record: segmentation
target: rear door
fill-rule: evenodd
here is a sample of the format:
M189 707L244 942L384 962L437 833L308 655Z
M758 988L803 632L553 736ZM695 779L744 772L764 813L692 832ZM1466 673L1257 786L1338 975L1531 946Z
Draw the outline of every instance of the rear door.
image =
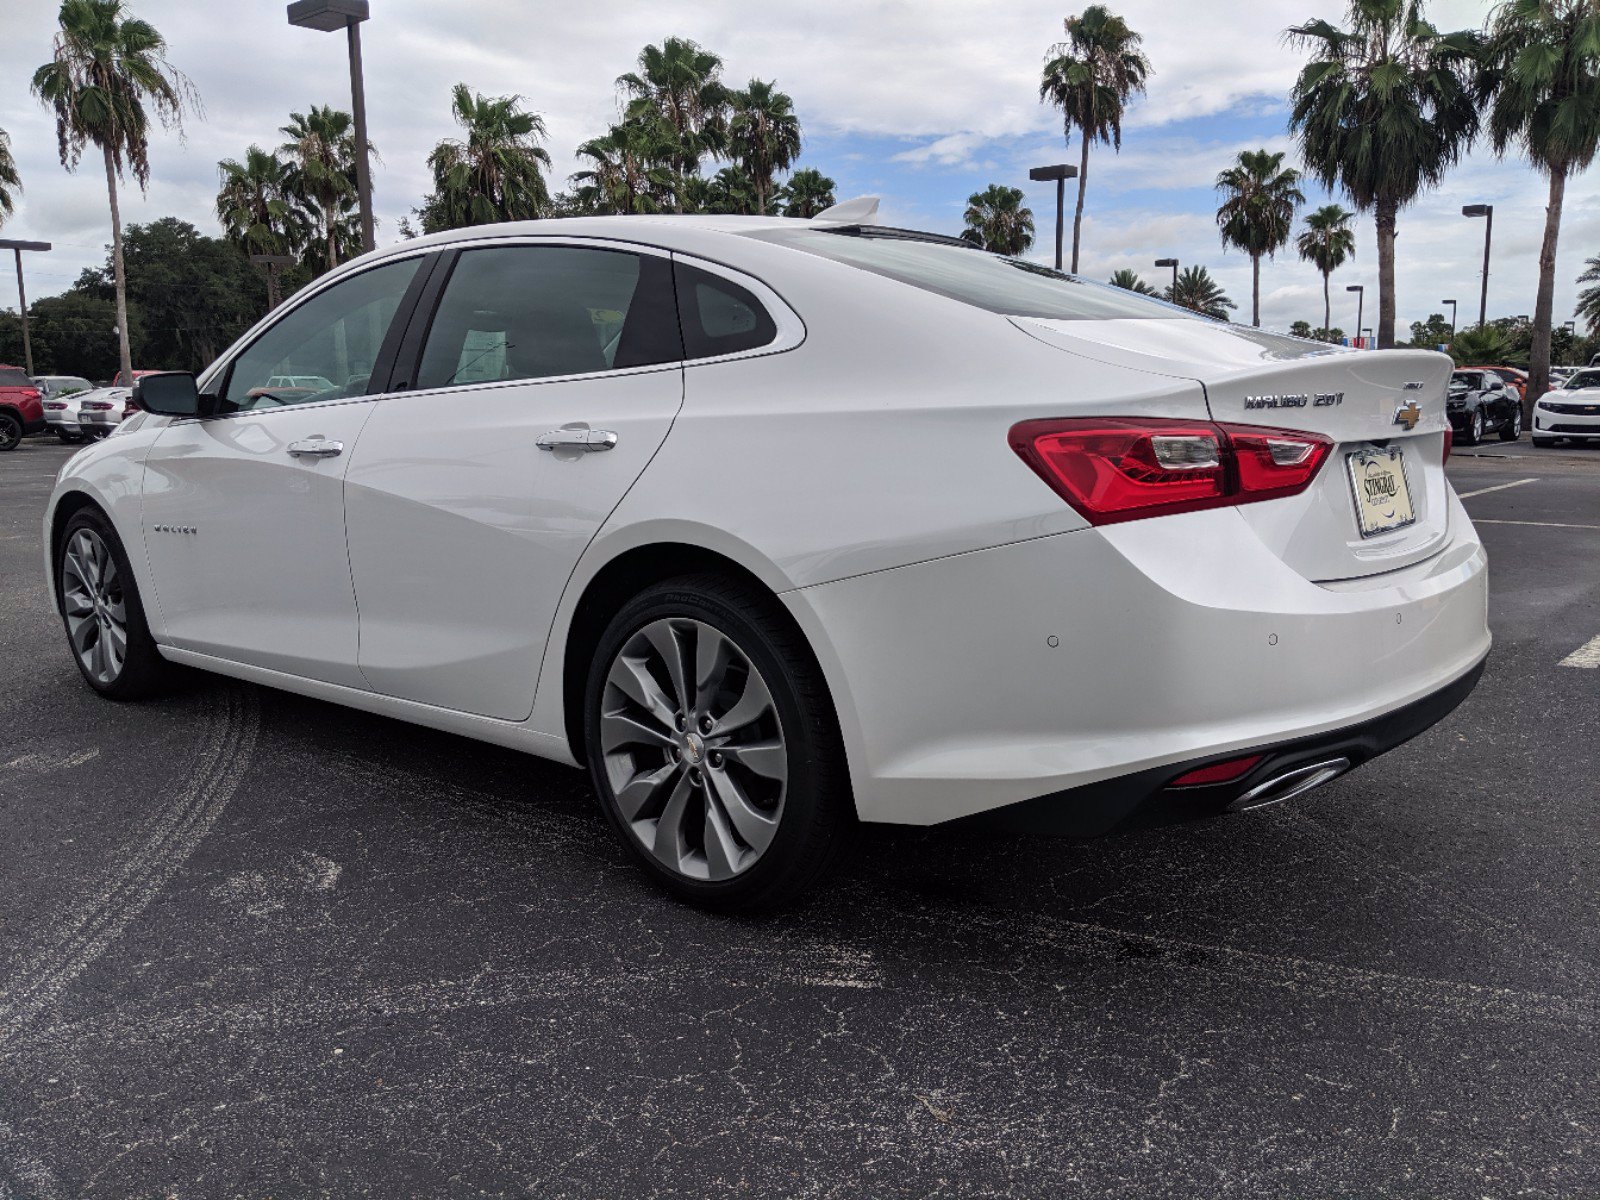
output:
M379 394L370 390L375 367L381 368L391 324L410 301L423 259L411 256L347 276L290 309L232 361L223 378L217 415L176 422L163 429L144 462L143 535L166 642L178 648L344 686L364 686L357 665L358 625L345 541L343 476ZM316 391L269 388L273 377L291 370L324 376L330 386Z
M401 352L395 393L374 407L347 476L347 532L360 620L360 668L377 692L459 711L512 721L528 717L555 605L583 550L664 440L683 399L682 357L669 256L618 243L543 240L473 245L436 274Z

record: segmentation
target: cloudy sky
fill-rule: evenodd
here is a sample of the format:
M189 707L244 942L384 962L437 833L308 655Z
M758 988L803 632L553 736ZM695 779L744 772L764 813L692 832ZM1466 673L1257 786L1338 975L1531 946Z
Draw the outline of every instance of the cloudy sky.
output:
M1026 187L1042 234L1035 256L1044 258L1053 221L1053 188L1027 183L1029 165L1077 159L1077 145L1064 145L1057 117L1035 100L1040 64L1076 3L1053 0L819 0L761 5L718 0L537 4L518 0L374 0L364 39L371 137L383 156L374 181L380 243L396 238L396 223L427 191L426 153L452 132L448 91L459 80L487 94L518 94L547 121L558 187L575 166L572 149L616 118L615 76L631 68L641 46L673 34L692 38L724 56L728 81L773 78L795 101L807 137L802 162L835 178L839 195L878 194L890 223L955 232L968 194L994 181ZM1120 156L1098 145L1091 153L1083 271L1099 279L1127 266L1158 282L1152 259L1171 256L1210 267L1248 317L1249 259L1220 247L1215 226L1214 177L1241 148L1287 149L1285 97L1299 63L1281 37L1289 24L1339 11L1333 0L1189 0L1116 0L1113 6L1144 34L1154 72L1149 92L1131 111ZM177 215L212 233L217 160L240 155L249 144L274 145L291 109L350 102L343 38L288 27L283 3L269 0L131 0L132 8L165 33L173 62L193 79L205 104L184 131L154 139L150 193L125 197L125 222ZM1453 296L1475 316L1483 224L1459 216L1462 203L1489 202L1497 208L1489 315L1529 313L1534 299L1546 185L1524 165L1479 149L1437 190L1401 214L1399 230L1399 333ZM0 127L10 131L26 191L5 235L53 241L55 251L29 261L35 296L63 290L84 266L103 260L109 229L103 174L92 162L70 176L59 165L52 122L27 91L31 71L48 57L56 6L51 0L0 0ZM1600 172L1569 185L1558 270L1556 321L1570 318L1583 258L1600 252ZM1264 322L1322 321L1320 276L1290 252L1263 267ZM1356 262L1335 276L1334 323L1353 332L1356 312L1342 286L1357 283L1377 292L1371 222L1361 218ZM1434 0L1432 15L1448 28L1481 24L1489 6L1479 0ZM15 307L15 283L0 271L0 307ZM1308 185L1312 205L1329 198Z

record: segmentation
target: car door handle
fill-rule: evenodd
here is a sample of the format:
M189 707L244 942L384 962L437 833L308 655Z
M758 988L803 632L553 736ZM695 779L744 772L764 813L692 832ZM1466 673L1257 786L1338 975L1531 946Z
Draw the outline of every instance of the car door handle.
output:
M342 442L318 438L313 438L290 443L287 447L287 451L292 457L329 458L340 455L344 448Z
M592 452L606 451L615 448L619 436L612 431L584 428L560 428L546 433L537 439L538 448L552 452L556 447L577 448Z

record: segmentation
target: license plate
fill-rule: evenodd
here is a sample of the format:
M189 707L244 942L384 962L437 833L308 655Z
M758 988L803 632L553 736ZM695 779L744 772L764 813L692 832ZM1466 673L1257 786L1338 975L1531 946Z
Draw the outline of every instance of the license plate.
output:
M1362 537L1369 538L1411 525L1416 520L1405 473L1403 452L1398 446L1384 448L1369 447L1347 454L1347 460L1358 524Z

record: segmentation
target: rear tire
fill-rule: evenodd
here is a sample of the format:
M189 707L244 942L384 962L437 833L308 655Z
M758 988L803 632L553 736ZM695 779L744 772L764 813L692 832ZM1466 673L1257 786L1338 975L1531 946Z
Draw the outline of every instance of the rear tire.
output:
M1508 421L1502 424L1498 434L1500 440L1506 442L1518 441L1522 432L1522 414L1520 405L1514 408L1512 415Z
M162 692L169 687L177 670L160 655L148 626L137 583L124 548L109 520L98 509L84 508L70 517L56 553L55 571L62 617L72 656L87 684L103 696L118 701L134 700Z
M1477 445L1483 440L1484 432L1484 420L1481 407L1474 410L1467 427L1463 432L1462 440L1465 445Z
M10 412L0 412L0 452L15 450L23 436L23 423L17 416Z
M660 886L690 903L717 910L757 911L787 905L816 884L838 860L854 827L853 801L835 711L819 670L804 639L777 603L754 587L719 574L697 574L666 581L642 592L619 611L602 635L590 667L584 703L586 756L601 808L632 856Z
M72 434L62 431L57 431L59 440L64 444L71 445L81 443L84 439L83 434Z

